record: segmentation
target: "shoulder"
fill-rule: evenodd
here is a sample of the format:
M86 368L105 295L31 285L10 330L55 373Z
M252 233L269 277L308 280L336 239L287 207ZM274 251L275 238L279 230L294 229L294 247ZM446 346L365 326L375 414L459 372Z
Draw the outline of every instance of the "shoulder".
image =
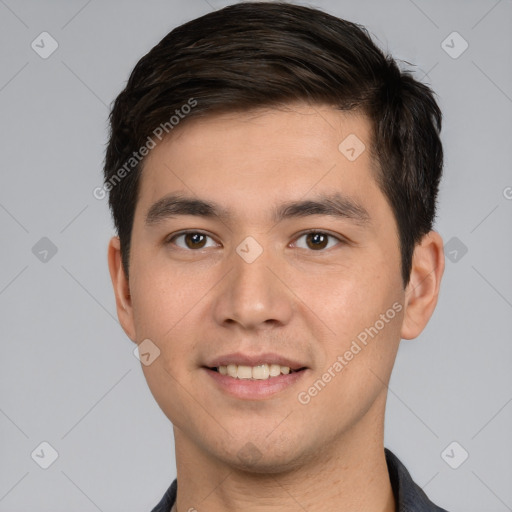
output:
M385 449L386 460L388 468L391 483L397 505L397 512L449 512L444 509L436 505L429 499L425 493L413 480L410 474L406 468L396 456L390 450Z
M174 504L176 499L177 489L177 479L175 479L167 490L164 495L160 501L150 512L170 512L171 508Z

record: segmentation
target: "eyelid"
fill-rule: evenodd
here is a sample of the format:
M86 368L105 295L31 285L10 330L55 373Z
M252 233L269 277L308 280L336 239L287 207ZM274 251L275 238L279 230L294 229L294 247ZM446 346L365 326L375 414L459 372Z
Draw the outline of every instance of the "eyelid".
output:
M215 241L215 243L219 243L214 239L214 237L207 233L199 229L189 230L185 230L176 232L171 234L164 239L164 245L168 245L173 244L173 240L181 236L189 234L201 234ZM180 249L191 252L198 252L204 249L204 248L194 250L192 249L185 249L181 247L177 246Z

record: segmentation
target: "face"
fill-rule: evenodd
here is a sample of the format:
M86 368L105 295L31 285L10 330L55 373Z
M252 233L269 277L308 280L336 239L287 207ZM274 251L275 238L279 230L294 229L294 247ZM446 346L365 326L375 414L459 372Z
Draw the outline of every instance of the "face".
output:
M132 234L129 285L124 281L118 251L111 245L111 265L121 322L132 341L145 342L150 352L159 356L143 369L152 394L175 427L176 444L229 466L251 467L255 471L281 471L335 453L342 444L363 444L382 427L386 389L401 335L407 303L402 281L397 227L390 207L375 181L369 151L371 126L365 117L320 106L293 105L288 109L224 115L191 121L149 153L144 166Z

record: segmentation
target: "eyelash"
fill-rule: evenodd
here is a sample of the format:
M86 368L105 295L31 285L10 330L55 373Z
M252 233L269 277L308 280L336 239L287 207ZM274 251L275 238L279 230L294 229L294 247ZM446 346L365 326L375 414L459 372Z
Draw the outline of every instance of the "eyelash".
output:
M324 231L312 229L303 232L299 234L295 241L309 234L318 234L325 235L330 238L337 240L341 244L347 244L348 242L343 238ZM209 235L201 231L190 230L177 233L173 235L165 241L165 245L169 245L173 244L173 241L182 236L189 234L200 234L208 237L214 239ZM196 249L192 249L176 246L180 249L190 252L199 252L206 248ZM316 251L312 250L310 252L324 252L328 250L327 248L323 248Z

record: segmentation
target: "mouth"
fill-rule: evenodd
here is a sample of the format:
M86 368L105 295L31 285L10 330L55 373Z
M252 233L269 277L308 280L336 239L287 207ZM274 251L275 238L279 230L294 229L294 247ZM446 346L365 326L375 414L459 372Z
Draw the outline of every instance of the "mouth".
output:
M298 381L303 380L310 370L304 363L273 352L262 352L255 354L237 352L223 355L209 361L202 367L209 379L214 385L214 389L228 396L246 400L258 400L267 399L285 390L291 390Z
M205 367L210 370L214 371L223 376L227 376L234 379L249 380L263 380L274 379L283 375L287 375L300 372L306 369L306 367L302 367L294 369L289 367L274 363L264 363L253 366L232 364L215 366L216 367Z

